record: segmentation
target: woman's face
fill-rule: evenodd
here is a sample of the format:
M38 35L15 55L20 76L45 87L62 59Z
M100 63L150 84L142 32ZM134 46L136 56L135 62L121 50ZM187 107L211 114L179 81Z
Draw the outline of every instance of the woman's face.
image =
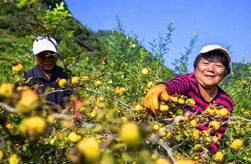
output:
M48 72L52 72L56 65L57 59L57 55L53 52L47 51L43 51L45 52L42 52L39 54L35 56L35 59L40 67L41 67L43 71Z
M212 55L209 59L205 60L207 59L202 58L199 62L195 70L195 76L197 80L199 85L205 88L212 88L218 85L225 75L225 67L219 60L219 56L215 55Z

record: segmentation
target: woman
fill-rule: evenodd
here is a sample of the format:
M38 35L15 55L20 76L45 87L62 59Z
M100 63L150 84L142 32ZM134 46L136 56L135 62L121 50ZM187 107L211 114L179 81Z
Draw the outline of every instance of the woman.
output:
M217 107L223 106L228 109L230 114L231 114L234 105L231 97L221 89L218 85L225 76L230 73L230 68L229 63L231 62L231 58L229 52L218 45L207 45L201 49L200 54L196 58L194 62L194 67L195 71L190 74L185 74L179 75L175 77L170 81L166 81L158 84L148 91L145 97L144 107L150 109L154 114L158 115L160 114L159 107L159 101L160 97L163 101L167 101L169 99L169 95L175 95L176 93L179 95L185 95L189 97L193 97L196 101L196 105L191 108L185 109L193 113L200 114L208 107L210 103L217 103ZM225 136L226 124L223 124L217 132L211 131L211 135L218 135ZM209 116L209 121L205 126L199 125L196 127L200 130L204 130L208 129L208 123L215 118ZM211 143L211 153L214 154L217 150L221 142L218 144Z

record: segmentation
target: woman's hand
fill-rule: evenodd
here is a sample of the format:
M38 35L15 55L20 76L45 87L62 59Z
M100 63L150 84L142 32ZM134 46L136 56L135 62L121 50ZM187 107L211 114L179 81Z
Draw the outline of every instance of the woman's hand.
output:
M168 101L170 96L168 95L167 91L167 87L163 84L160 84L156 85L148 91L145 97L144 106L146 108L150 109L155 115L159 115L160 114L159 107L159 99L162 99L164 101Z

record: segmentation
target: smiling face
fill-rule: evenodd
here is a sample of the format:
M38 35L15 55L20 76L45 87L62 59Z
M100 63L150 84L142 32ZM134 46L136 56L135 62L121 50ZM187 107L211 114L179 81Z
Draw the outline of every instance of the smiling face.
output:
M211 54L209 58L205 59L206 58L201 58L195 70L195 76L197 80L199 85L204 88L212 88L216 87L225 76L226 67L220 62L220 59L218 55L216 54Z
M42 70L47 73L51 73L55 67L56 65L57 60L57 56L54 52L48 51L44 51L35 56L35 59Z

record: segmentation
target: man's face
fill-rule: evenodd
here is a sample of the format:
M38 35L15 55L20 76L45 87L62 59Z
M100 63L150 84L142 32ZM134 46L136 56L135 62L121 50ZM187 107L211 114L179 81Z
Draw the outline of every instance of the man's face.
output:
M35 56L35 59L42 70L46 72L52 72L56 65L57 60L58 58L56 53L54 52L48 51L44 51L40 53Z

